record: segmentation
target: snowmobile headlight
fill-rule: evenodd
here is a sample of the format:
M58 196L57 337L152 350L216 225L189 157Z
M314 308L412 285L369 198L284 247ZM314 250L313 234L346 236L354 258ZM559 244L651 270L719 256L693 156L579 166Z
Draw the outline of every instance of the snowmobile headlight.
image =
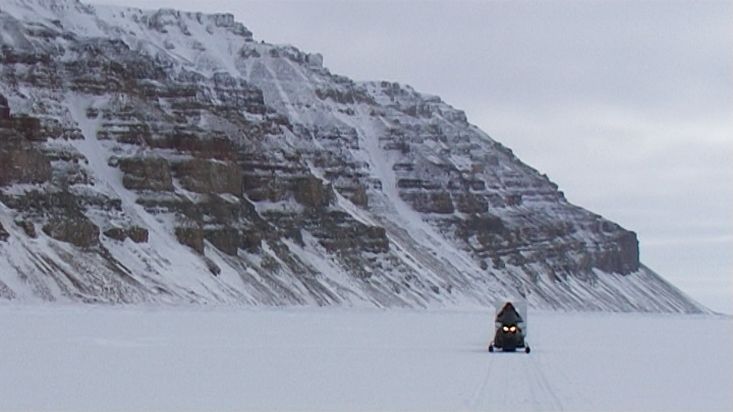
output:
M509 331L509 327L507 326L503 326L502 328L504 332L508 332Z
M509 330L512 332L516 332L517 328L515 325L513 325L509 327Z

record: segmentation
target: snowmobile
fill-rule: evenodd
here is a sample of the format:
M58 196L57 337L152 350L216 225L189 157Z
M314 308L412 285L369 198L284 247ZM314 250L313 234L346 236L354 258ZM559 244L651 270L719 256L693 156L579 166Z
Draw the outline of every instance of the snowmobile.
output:
M525 353L530 353L530 346L525 342L526 330L526 306L521 305L519 311L511 301L507 301L502 304L498 308L495 320L495 324L496 330L494 340L489 344L488 351L493 352L497 349L506 352L513 352L519 349L524 349Z

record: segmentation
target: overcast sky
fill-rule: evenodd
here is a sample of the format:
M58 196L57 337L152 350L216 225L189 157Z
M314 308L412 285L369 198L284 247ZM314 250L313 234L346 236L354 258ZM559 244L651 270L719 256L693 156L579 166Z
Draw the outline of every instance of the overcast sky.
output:
M306 51L322 53L329 70L359 80L387 80L407 83L424 92L436 94L467 113L469 120L509 147L524 161L550 176L572 202L604 215L639 234L642 261L699 301L716 310L733 313L733 2L611 2L351 1L97 0L93 3L120 4L144 8L168 7L190 10L231 12L262 41L292 44Z

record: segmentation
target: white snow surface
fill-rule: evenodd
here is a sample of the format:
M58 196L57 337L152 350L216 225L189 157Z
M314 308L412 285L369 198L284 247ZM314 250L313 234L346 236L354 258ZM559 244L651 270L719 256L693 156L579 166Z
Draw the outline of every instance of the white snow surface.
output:
M531 353L489 353L485 350L492 336L493 308L460 311L352 309L285 309L259 310L228 307L172 307L32 306L0 304L0 329L7 332L0 341L2 368L0 375L0 410L116 411L177 410L460 411L510 410L515 411L733 411L733 318L704 315L620 314L544 312L529 312Z

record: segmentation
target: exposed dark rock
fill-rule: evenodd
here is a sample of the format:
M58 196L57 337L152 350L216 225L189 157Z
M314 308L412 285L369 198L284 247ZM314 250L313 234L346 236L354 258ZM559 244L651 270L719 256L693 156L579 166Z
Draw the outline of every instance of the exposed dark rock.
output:
M74 217L70 216L52 216L47 224L43 226L43 231L49 236L57 240L69 243L81 247L89 247L97 245L99 241L99 228L83 215Z
M361 90L353 88L347 88L343 89L335 88L319 88L314 91L318 97L323 100L329 99L335 102L346 105L353 104L358 102L373 103L373 99Z
M352 194L349 198L353 203L364 208L368 207L368 196L365 187L359 184L355 189Z
M149 238L149 232L147 229L137 226L133 226L127 229L127 235L133 242L138 243L147 243Z
M238 250L242 243L240 233L237 229L222 227L224 228L212 229L208 229L204 230L204 235L205 239L212 243L216 248L227 254L236 256Z
M488 202L482 197L478 195L468 192L456 196L456 207L459 212L471 214L479 213L483 213L488 211Z
M267 176L248 174L243 176L243 188L248 197L254 202L265 201L277 202L287 198L290 192L291 188L286 180L273 176Z
M16 115L11 118L12 127L28 141L41 141L46 139L41 132L41 125L39 119L34 117L23 115Z
M0 142L0 186L7 185L11 183L43 183L51 180L51 165L49 159L36 149L28 144L22 143L4 143Z
M620 250L622 264L619 273L626 274L639 270L640 265L639 262L639 244L637 236L635 232L622 230L619 237L618 242Z
M378 254L386 253L390 250L389 241L386 235L386 231L383 227L366 225L356 221L348 214L338 211L331 211L327 213L310 213L305 221L295 226L294 229L303 228L310 231L329 252L342 252L349 251L356 254L363 252L369 252Z
M148 125L140 123L130 123L127 121L123 123L106 123L102 125L101 129L97 131L97 138L100 140L114 140L120 143L135 145L148 145L155 146L159 140L153 140L151 136L151 131Z
M137 226L133 226L127 228L113 227L108 229L104 231L104 235L108 237L119 241L123 241L129 237L133 242L138 243L146 243L148 240L148 230L144 228Z
M639 260L638 241L635 233L628 231L621 231L610 248L595 254L595 267L607 272L623 274L625 275L639 270Z
M0 225L0 241L7 241L9 234L5 229L2 224L1 222Z
M455 208L451 197L448 192L404 192L400 194L402 198L409 202L416 211L423 213L454 214Z
M295 200L299 203L307 207L316 209L326 207L333 201L334 197L333 189L330 185L324 184L322 180L314 176L307 176L309 177L299 178L294 181L294 186Z
M124 172L123 181L124 188L135 190L172 191L173 187L172 178L169 165L166 159L146 157L144 158L129 158L119 159L119 168Z
M176 175L185 189L199 193L230 193L239 196L242 192L242 176L241 171L236 164L211 160L196 159L181 162L174 165Z
M18 226L23 229L27 236L31 237L32 238L37 238L37 234L34 223L32 221L28 220L18 220L14 222Z
M192 249L201 254L205 253L204 252L204 232L202 228L198 227L177 227L175 230L176 237L181 244L191 247Z
M199 135L178 133L178 134L146 139L151 146L158 148L166 148L175 150L181 152L187 152L199 158L205 159L212 158L220 160L236 160L237 156L237 149L231 141L225 138L219 137L205 138Z
M507 206L520 206L522 203L522 195L520 194L512 194L505 196L505 197L504 201Z
M262 235L258 231L252 230L248 230L241 233L241 237L240 242L241 247L249 252L257 252L260 248L262 240Z
M5 120L9 120L10 118L10 110L9 108L7 99L1 93L0 96L0 121Z
M397 184L398 188L403 189L413 189L436 190L442 188L439 183L421 179L413 179L403 178L398 180Z
M204 261L208 269L212 275L217 276L221 273L221 269L214 261L209 258L205 256L203 256Z
M474 236L479 236L480 239L488 237L492 235L499 235L503 238L507 230L505 227L501 219L494 216L487 216L483 215L470 218L460 223L460 228L458 232L462 237L467 238Z
M36 217L54 216L58 219L59 216L67 216L71 219L84 218L84 213L85 205L99 205L104 203L98 203L98 198L81 196L68 191L58 191L60 192L37 190L33 190L19 195L3 195L0 191L0 200L7 206L18 211L24 215ZM27 223L19 223L19 225L28 225L28 232L33 223ZM25 220L21 218L18 222Z
M127 238L127 234L125 230L122 228L116 227L114 227L104 231L104 235L112 239L118 240L119 241L123 241Z

